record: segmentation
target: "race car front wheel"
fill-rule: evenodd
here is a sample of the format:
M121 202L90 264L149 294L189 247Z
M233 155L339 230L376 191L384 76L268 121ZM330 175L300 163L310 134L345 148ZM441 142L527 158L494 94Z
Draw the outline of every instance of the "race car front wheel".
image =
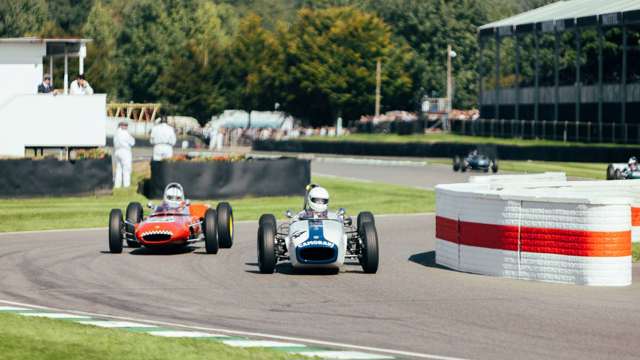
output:
M455 156L453 160L453 171L457 171L460 170L461 164L461 160L459 156Z
M122 211L119 209L112 209L109 216L109 251L112 253L121 253L123 248L122 237L123 222Z
M143 209L142 205L138 202L132 202L127 206L126 213L126 217L127 223L125 226L129 234L135 236L135 228L133 224L137 224L141 222L143 217ZM140 244L136 241L134 241L127 239L127 246L131 248L139 248Z
M205 243L205 247L206 253L211 254L217 254L219 247L217 232L217 214L215 210L210 208L206 210L203 223L204 227L203 230Z
M606 171L606 179L609 180L614 180L615 178L615 169L613 165L611 164L609 164Z
M217 215L218 237L220 248L231 248L233 244L234 222L232 208L228 202L220 202L217 207Z
M260 272L264 274L272 274L275 270L277 260L275 248L275 239L277 230L276 227L276 220L274 215L270 214L265 214L260 217L259 221L257 249L258 251L258 264Z
M357 228L358 232L360 232L364 223L369 222L373 223L375 226L375 221L374 216L371 212L365 211L358 213L357 220Z
M363 224L359 234L362 241L362 251L359 260L364 272L367 273L376 273L379 265L378 242L377 231L373 222L367 222Z

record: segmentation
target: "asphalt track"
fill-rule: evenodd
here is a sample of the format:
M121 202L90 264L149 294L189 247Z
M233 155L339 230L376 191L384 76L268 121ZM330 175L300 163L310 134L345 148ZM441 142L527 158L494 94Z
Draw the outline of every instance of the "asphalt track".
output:
M0 234L0 299L74 310L252 332L257 332L428 354L475 359L529 359L552 358L637 359L640 354L640 265L633 266L634 284L623 288L599 288L519 281L456 272L436 266L434 262L434 215L403 215L377 218L381 252L381 268L376 275L363 274L357 265L346 266L339 275L294 272L286 263L273 275L257 274L255 236L257 224L250 222L237 223L235 247L207 256L200 247L188 251L154 252L127 249L120 255L107 253L106 230L88 230L14 234ZM469 174L453 173L448 166L375 165L313 160L313 173L429 188L438 183L464 181Z
M450 165L432 164L423 165L423 162L413 162L409 161L397 162L390 160L371 160L369 164L365 160L349 158L316 158L312 162L312 175L327 175L362 180L380 182L427 189L433 189L437 184L467 182L470 175L486 175L481 172L454 172Z
M434 264L434 215L382 216L376 220L381 241L381 268L376 275L363 274L357 265L346 266L340 274L300 273L283 264L274 275L258 274L256 265L255 222L237 223L237 238L233 248L208 256L199 247L187 252L153 252L127 249L120 255L107 253L106 230L98 230L0 235L0 298L10 300L67 309L174 322L198 326L220 327L415 352L476 359L603 358L638 358L638 340L640 336L640 287L638 282L623 288L599 288L518 281L462 273L441 268ZM640 267L634 265L634 279L640 278Z

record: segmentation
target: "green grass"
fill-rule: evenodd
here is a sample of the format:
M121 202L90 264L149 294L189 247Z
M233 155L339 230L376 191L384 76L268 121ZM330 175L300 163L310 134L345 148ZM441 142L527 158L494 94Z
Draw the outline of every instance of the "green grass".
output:
M0 359L42 359L53 360L92 359L96 360L105 359L133 360L146 359L179 359L183 360L198 359L300 359L305 357L288 354L274 350L254 348L250 349L234 348L212 340L163 338L141 333L137 333L120 330L99 328L75 323L67 320L59 320L25 317L15 314L2 313L0 317Z
M314 136L302 138L303 140L326 141L352 141L365 142L388 143L397 143L420 142L427 143L444 142L478 144L494 144L509 145L532 146L548 146L552 145L561 146L583 146L630 147L638 147L635 145L626 145L606 143L591 143L569 142L533 139L529 140L513 138L501 138L474 136L470 136L442 133L405 135L389 134L367 134L357 133L339 137L328 137Z
M569 177L573 177L589 179L600 179L602 180L606 178L606 169L608 164L604 163L589 163L567 162L533 161L516 161L500 160L499 165L500 171L519 173L538 173L550 171L557 172L565 172ZM437 158L428 160L428 163L446 164L448 165L452 164L452 159Z
M640 243L635 243L633 244L632 245L632 257L634 262L636 262L640 261Z
M131 188L116 190L112 196L98 196L0 200L0 232L56 229L106 227L110 209L117 208L124 209L130 201L139 201L144 205L149 201ZM327 177L314 177L313 181L322 185L328 189L332 197L331 205L332 209L343 207L353 216L359 211L368 210L378 214L430 212L435 208L434 192L400 186L347 180ZM262 213L273 213L280 219L286 209L299 210L303 203L303 196L294 196L290 197L271 197L232 199L228 200L233 207L235 220L257 220ZM210 200L206 203L216 204L218 200Z

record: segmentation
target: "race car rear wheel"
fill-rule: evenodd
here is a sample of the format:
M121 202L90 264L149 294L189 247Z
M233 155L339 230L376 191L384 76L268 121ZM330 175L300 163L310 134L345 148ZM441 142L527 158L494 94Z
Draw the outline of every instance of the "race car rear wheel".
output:
M219 247L217 232L217 214L215 210L210 208L206 210L204 218L203 227L205 246L206 253L211 254L217 254Z
M498 163L494 160L492 160L491 163L491 170L493 173L497 173L498 171Z
M358 232L360 232L364 223L370 222L374 224L375 226L375 221L374 216L371 212L365 211L364 212L360 212L357 217L357 228Z
M461 160L459 156L455 156L453 160L453 170L456 171L460 170L461 164Z
M217 211L217 215L218 237L220 248L231 248L233 244L234 222L232 208L228 202L222 202L218 204L216 211Z
M363 224L359 234L362 241L362 251L359 260L364 272L367 273L376 273L379 265L378 242L377 231L373 222L367 222Z
M120 209L112 209L109 216L109 251L112 253L121 253L123 248L122 230L124 222L123 221L122 213Z
M135 238L135 228L133 224L137 224L141 222L143 217L143 209L142 205L138 202L132 202L127 206L126 211L126 217L127 223L125 227L128 233L133 235ZM133 248L139 248L140 244L136 241L134 241L127 239L127 246Z
M275 216L271 214L265 214L260 217L259 222L257 247L258 253L258 264L260 272L264 274L272 274L275 270L277 259L275 247L275 241L277 229Z
M614 177L612 177L616 180L620 180L624 179L624 177L620 169L615 169L614 173Z

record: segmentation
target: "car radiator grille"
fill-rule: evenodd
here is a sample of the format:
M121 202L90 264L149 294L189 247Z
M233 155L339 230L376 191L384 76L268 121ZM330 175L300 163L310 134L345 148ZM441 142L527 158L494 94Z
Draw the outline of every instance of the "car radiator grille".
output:
M337 249L328 247L311 247L309 248L301 249L299 252L299 259L303 261L314 262L333 261L336 257L336 253Z
M154 231L146 232L141 235L142 239L146 241L153 242L165 241L171 239L172 235L173 235L172 232L163 230L158 230L160 231Z

